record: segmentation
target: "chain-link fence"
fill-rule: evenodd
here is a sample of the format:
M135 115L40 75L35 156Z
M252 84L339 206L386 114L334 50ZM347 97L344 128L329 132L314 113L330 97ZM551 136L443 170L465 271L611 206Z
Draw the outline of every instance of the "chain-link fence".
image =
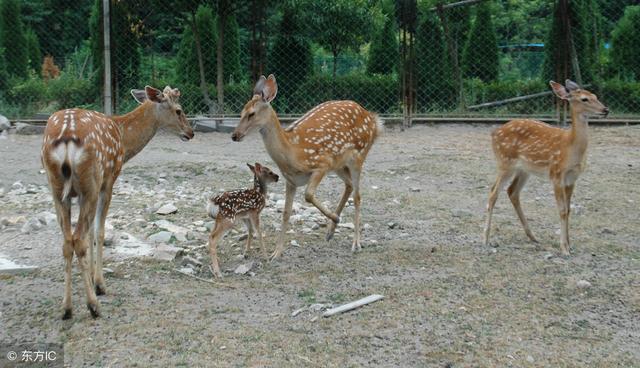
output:
M299 115L316 105L329 99L351 99L378 113L401 116L555 116L557 109L548 87L548 80L571 78L593 90L618 118L640 116L640 31L640 7L637 0L466 0L462 1L368 0L283 0L279 1L107 0L108 16L104 17L105 0L0 0L0 113L14 119L44 116L58 109L77 106L105 111L105 67L104 20L109 22L110 77L111 94L106 99L119 114L136 106L128 91L149 84L160 88L166 85L181 88L184 110L190 115L237 115L251 95L253 82L260 74L275 74L280 88L273 107L281 114Z

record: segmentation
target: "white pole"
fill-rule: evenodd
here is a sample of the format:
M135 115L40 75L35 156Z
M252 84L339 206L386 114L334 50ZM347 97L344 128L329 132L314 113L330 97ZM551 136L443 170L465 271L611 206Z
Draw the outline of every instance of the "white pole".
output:
M104 113L107 115L113 115L112 100L111 71L110 33L110 0L103 0L103 24L104 46L103 50L104 56Z

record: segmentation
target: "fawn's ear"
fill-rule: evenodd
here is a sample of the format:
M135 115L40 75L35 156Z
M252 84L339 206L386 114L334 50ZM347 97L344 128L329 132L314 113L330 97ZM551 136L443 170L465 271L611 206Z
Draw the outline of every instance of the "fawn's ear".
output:
M255 168L256 172L258 172L262 171L262 165L256 162L255 164Z
M250 164L248 162L247 165L254 174L256 172L256 168Z
M554 93L557 97L561 99L568 100L569 98L569 93L566 89L565 87L558 83L553 81L550 81L549 83Z

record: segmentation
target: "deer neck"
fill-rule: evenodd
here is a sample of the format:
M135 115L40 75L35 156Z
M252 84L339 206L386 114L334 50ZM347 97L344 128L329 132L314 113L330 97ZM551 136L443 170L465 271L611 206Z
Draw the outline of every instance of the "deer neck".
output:
M263 126L260 130L266 149L271 157L281 169L290 166L289 159L291 156L292 146L285 131L282 127L276 113L271 109L271 116L268 123Z
M254 177L254 190L257 191L263 195L263 196L266 195L267 189L267 184L264 180L260 179L262 178Z
M588 118L586 114L578 112L573 108L571 109L572 119L572 125L569 134L570 147L572 148L575 153L581 156L585 154L588 144Z
M159 123L156 117L155 104L149 101L146 101L128 114L112 117L121 127L122 139L122 144L124 149L125 155L124 161L126 162L132 158L144 148L156 133L159 127Z

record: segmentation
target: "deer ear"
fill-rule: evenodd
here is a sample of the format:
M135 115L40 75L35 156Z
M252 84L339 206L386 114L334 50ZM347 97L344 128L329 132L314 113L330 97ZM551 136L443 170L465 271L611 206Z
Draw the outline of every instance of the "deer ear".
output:
M145 86L145 91L147 98L148 99L154 102L159 103L163 102L163 92L157 89L150 86Z
M248 163L247 162L247 166L251 169L250 170L255 173L255 167Z
M269 103L275 99L277 92L278 89L276 80L274 75L270 74L268 78L266 80L264 86L262 95L263 99L263 101Z
M258 80L255 85L253 92L254 95L258 95L262 96L262 92L266 81L266 79L263 74Z
M260 165L260 164L256 162L255 164L255 168L257 172L261 171L262 169L262 165Z
M569 93L565 88L565 87L558 83L553 81L550 81L549 83L554 93L558 98L566 100L569 99Z
M139 104L143 104L147 98L147 94L146 94L145 90L133 89L132 88L131 93L133 97Z
M576 83L572 81L569 79L568 78L565 82L565 86L568 91L570 92L580 89L580 86Z

